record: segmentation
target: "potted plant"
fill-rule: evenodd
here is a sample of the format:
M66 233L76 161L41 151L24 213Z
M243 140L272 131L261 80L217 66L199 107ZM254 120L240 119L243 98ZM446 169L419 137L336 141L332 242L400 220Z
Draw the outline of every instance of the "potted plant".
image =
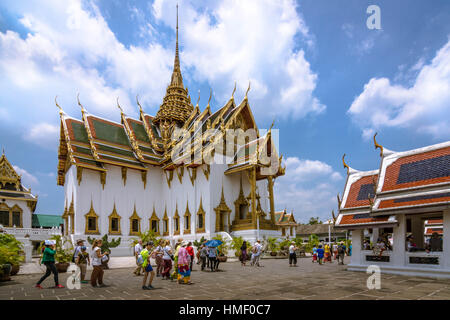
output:
M242 245L244 240L243 240L242 236L237 236L239 237L233 237L230 245L231 249L233 249L236 257L240 257L241 251L240 253L240 249Z
M109 256L111 252L110 248L114 248L120 245L121 241L121 238L113 239L110 241L108 241L108 236L106 233L102 238L102 242L101 251L105 253L108 258L106 261L102 261L102 265L104 269L109 269L108 263L109 259ZM88 236L87 240L92 246L94 239L93 239ZM136 244L137 242L139 240L136 240Z
M10 257L15 254L8 246L0 246L0 281L6 281L11 280L10 276L11 268Z
M273 237L269 237L267 240L268 248L269 251L270 249L270 255L272 256L276 256L278 251L279 247L277 243L277 238Z
M0 246L8 250L3 252L5 254L4 258L7 257L4 263L7 263L11 265L10 275L12 276L17 274L20 269L20 263L23 262L24 258L23 244L12 235L8 234L0 233Z

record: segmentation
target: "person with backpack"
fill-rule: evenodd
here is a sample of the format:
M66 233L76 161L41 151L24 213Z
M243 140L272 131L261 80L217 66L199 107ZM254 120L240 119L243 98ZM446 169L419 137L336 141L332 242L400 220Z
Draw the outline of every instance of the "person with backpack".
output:
M317 260L317 249L316 245L314 245L312 251L312 263L316 262Z
M262 249L262 247L260 243L262 241L258 240L257 240L254 246L251 261L251 266L260 266L259 261Z
M163 262L163 270L161 274L163 280L165 279L169 280L170 278L170 271L172 267L172 261L174 258L170 244L169 240L165 240L165 245L163 248L163 258L162 256Z
M140 253L143 249L142 243L142 239L139 239L137 244L135 245L134 250L134 256L135 254L137 268L135 269L133 273L137 276L141 275L142 265L138 264L138 257Z
M89 255L86 251L86 247L84 246L82 246L80 251L76 259L76 265L80 268L81 282L82 283L88 283L88 281L85 281L85 277L87 268L87 265L90 265L90 260Z
M297 258L296 253L295 251L299 249L295 246L295 242L291 242L291 244L289 247L289 266L292 267L297 267Z
M163 258L162 258L164 253L163 251L165 240L161 239L158 246L157 246L154 255L155 253L155 259L157 267L156 274L157 277L160 277L162 273L164 267Z
M78 239L76 243L76 248L75 246L74 252L72 258L72 262L75 263L79 253L81 252L81 247L84 246L84 240L80 239Z
M153 277L154 279L155 273L151 265L150 258L153 252L152 251L153 243L154 242L151 241L147 242L145 247L140 253L138 260L142 259L142 266L144 270L144 277L142 287L143 290L150 290L155 288L152 285ZM150 272L150 277L149 284L150 285L146 286L147 279Z
M204 244L202 244L200 249L199 251L201 263L201 271L204 271L206 264L207 257L208 253L208 247Z
M338 264L344 265L344 261L346 249L346 247L342 241L338 247Z
M102 260L104 256L106 256L107 252L101 253L102 240L100 239L96 239L93 241L91 257L93 269L90 280L92 287L108 287L107 285L103 284L103 281L104 269L102 265Z
M213 272L215 271L215 266L217 258L217 251L215 247L209 247L208 250L208 255L209 265L212 273Z
M64 288L64 286L60 285L58 279L58 272L55 265L55 257L56 250L55 243L51 240L45 240L44 244L45 246L40 264L44 264L46 267L46 273L40 279L35 286L36 288L43 289L41 284L52 272L54 275L55 288Z

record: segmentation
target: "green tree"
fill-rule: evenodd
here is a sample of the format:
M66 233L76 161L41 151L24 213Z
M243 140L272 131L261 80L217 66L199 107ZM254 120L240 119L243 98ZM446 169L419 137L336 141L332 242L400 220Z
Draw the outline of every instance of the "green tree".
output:
M242 236L237 236L239 237L233 237L230 245L231 249L233 249L235 252L235 256L238 257L240 256L240 249L242 245L244 240L243 240Z
M120 245L121 241L121 238L113 239L110 241L108 241L108 236L106 233L102 238L102 242L101 251L110 253L111 252L110 248L114 248ZM94 238L90 238L89 235L87 239L89 243L89 244L93 245Z
M275 252L278 251L279 247L278 243L277 242L278 239L274 237L268 237L267 240L268 248L271 252Z
M310 221L306 224L311 225L321 224L323 223L320 219L319 217L312 217L308 220Z
M309 236L309 238L308 242L305 247L306 252L311 252L314 246L316 246L316 248L319 244L319 237L315 234L313 234Z
M24 255L23 247L22 243L18 240L12 235L8 234L0 233L0 265L7 264L15 265L19 265L24 259L23 253ZM2 272L2 268L0 268L0 272Z
M148 243L146 242L152 241L155 245L159 243L159 242L162 238L157 235L153 230L149 230L147 231L142 233L138 233L138 237L137 238L133 238L132 242L130 244L131 247L133 247L137 244L139 240L142 240L143 244Z

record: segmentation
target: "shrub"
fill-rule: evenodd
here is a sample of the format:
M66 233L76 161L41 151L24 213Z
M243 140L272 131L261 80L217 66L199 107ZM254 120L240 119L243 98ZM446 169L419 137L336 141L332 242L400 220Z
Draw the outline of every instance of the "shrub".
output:
M219 254L219 255L223 256L222 255L226 256L228 254L229 246L227 242L222 235L216 235L216 236L211 239L213 239L222 241L222 244L218 246Z
M0 233L0 265L5 264L18 265L24 261L24 257L23 244L12 235L8 234Z
M277 238L273 237L269 237L267 240L268 245L268 249L272 252L274 252L278 251L280 247L279 246L277 242Z

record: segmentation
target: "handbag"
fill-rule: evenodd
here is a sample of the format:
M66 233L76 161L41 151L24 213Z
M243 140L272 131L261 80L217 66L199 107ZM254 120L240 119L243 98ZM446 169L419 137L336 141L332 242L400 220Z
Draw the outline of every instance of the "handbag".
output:
M173 262L174 258L174 255L173 254L169 254L165 248L164 250L165 254L166 252L167 254L171 259Z

